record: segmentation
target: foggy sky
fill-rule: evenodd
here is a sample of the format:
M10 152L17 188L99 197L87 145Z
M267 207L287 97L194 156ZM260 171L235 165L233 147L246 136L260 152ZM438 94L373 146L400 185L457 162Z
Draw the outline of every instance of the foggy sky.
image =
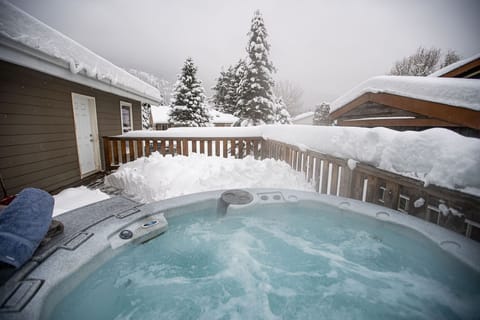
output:
M454 49L465 58L480 52L480 0L260 0L231 1L227 0L77 0L11 0L15 5L119 66L146 71L171 82L175 81L186 57L192 57L198 68L198 75L209 95L222 66L227 67L246 55L247 34L254 11L260 9L266 25L271 46L270 58L278 71L274 76L274 80L287 80L304 89L303 101L307 110L324 101L332 101L354 86L370 77L388 73L394 62L415 52L418 46L437 47L443 50Z

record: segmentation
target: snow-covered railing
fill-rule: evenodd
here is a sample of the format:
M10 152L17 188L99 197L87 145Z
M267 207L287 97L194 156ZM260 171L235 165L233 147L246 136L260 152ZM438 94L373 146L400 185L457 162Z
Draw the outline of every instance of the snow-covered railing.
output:
M187 156L191 153L196 153L219 156L241 158L251 155L258 159L272 158L286 162L294 169L304 173L306 179L315 185L317 193L336 195L372 203L397 210L423 219L480 241L480 197L433 185L425 186L422 181L400 175L365 164L324 154L313 150L258 136L251 136L255 131L244 137L228 136L223 137L213 136L192 137L183 135L152 136L146 137L134 135L128 136L104 137L104 146L106 170L111 171L120 165L144 156L148 156L153 152L158 152L163 155L180 155Z
M195 153L227 157L243 158L248 155L252 155L256 158L260 158L261 145L264 140L260 137L132 137L119 136L115 137L103 137L104 144L105 166L107 173L120 165L144 156L147 157L153 152L158 152L164 156L169 154L173 156L180 155L187 156L191 153Z
M303 172L307 180L315 184L317 193L336 195L372 203L397 210L426 220L474 239L480 241L480 198L453 190L433 185L425 187L422 181L396 174L351 160L346 160L273 140L263 142L262 158L271 158L287 162L293 169Z

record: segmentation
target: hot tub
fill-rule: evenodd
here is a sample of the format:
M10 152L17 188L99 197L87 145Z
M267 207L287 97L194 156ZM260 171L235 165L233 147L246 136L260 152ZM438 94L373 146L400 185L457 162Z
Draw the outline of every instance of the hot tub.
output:
M289 190L239 190L209 192L181 197L147 205L141 205L119 197L62 215L68 233L61 241L39 253L35 259L2 288L2 319L241 319L298 318L383 319L388 318L461 319L476 318L480 312L480 244L421 220L386 208L349 199ZM68 231L69 224L81 226Z

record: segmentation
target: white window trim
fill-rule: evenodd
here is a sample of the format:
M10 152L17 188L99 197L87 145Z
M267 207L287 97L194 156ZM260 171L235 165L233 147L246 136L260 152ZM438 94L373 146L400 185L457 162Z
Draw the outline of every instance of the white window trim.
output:
M123 111L122 107L126 106L130 108L130 118L131 124L130 131L133 131L133 119L132 104L128 102L122 101L120 101L120 111L121 129L121 134L125 134L124 130L123 115Z

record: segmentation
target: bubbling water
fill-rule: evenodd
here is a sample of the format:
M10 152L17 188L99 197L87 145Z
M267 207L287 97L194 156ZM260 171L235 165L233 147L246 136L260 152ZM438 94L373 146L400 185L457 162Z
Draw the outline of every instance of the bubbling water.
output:
M357 319L414 318L418 319L473 318L480 313L480 276L445 253L421 235L402 227L344 212L325 206L284 206L261 206L219 218L213 209L168 218L169 230L160 237L121 253L103 265L63 300L49 316L53 319L274 319Z

